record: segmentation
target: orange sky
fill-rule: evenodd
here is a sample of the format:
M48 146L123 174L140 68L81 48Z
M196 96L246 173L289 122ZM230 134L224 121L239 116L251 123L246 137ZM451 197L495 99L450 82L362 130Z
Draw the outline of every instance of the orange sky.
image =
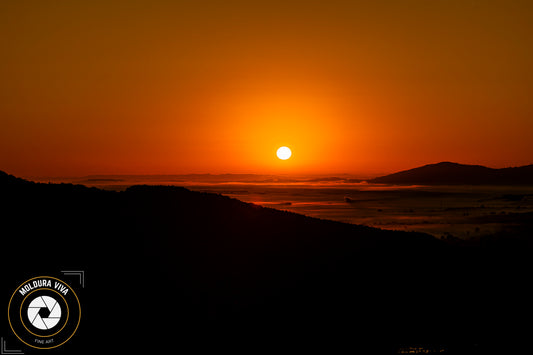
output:
M93 174L254 173L343 173L366 174L385 173L444 160L500 167L533 164L533 3L529 1L314 1L127 1L0 1L0 170L20 176L69 176ZM294 154L288 161L277 160L275 152L282 144L290 147Z

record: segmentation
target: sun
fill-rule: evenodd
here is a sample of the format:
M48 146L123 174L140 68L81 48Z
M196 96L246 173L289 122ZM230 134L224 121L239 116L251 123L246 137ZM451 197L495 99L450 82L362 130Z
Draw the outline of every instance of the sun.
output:
M282 160L286 160L290 158L292 154L291 150L287 147L285 146L281 146L283 147L278 148L277 153L276 152L278 158Z

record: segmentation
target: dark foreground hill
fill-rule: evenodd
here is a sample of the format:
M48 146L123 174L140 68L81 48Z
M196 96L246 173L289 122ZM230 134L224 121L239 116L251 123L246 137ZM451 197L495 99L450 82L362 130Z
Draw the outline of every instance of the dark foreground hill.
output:
M396 184L444 185L533 185L533 165L511 168L495 169L477 165L466 165L448 162L435 163L416 168L399 172L370 180L368 181L372 183Z
M121 193L67 184L35 184L0 172L2 268L2 299L6 305L14 287L29 277L66 270L85 270L87 287L80 291L83 313L80 329L73 339L58 350L62 353L192 353L209 351L258 353L316 350L335 354L340 349L354 353L395 353L402 347L420 347L453 353L482 353L496 348L507 349L529 339L528 328L521 325L523 320L529 323L531 248L523 243L497 243L476 247L451 246L424 234L387 231L311 218L291 213L264 208L219 195L195 192L179 187L134 186ZM10 333L3 321L2 335Z

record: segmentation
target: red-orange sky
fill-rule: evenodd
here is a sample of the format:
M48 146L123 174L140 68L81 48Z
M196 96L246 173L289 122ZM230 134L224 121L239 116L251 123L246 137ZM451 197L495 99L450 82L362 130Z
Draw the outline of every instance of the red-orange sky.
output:
M533 1L334 1L276 1L127 1L0 1L0 169L19 176L67 176L92 174L253 173L353 173L361 175L389 172L444 160L500 167L533 163ZM284 144L293 150L292 158L284 162L276 158L276 149Z

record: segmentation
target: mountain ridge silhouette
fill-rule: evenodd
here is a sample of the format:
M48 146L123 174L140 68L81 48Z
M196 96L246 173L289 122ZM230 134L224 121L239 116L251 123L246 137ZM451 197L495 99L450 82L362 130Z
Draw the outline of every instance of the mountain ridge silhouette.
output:
M193 348L197 350L229 349L248 353L280 349L314 350L350 349L357 353L395 354L399 347L416 344L446 349L448 353L475 353L475 349L491 349L510 346L507 339L522 340L524 329L517 322L531 296L526 280L529 276L531 248L513 244L485 244L478 247L451 245L426 234L390 231L318 219L262 207L217 194L196 192L173 186L133 186L123 191L106 191L81 185L34 183L0 172L0 194L2 198L2 247L7 251L0 261L2 280L7 289L3 294L8 300L12 289L31 276L59 270L85 270L88 288L80 291L83 318L78 334L57 352L85 354L98 352L102 344L93 340L95 335L113 337L105 342L106 349L128 352L183 350ZM149 307L139 309L139 300ZM138 339L132 339L130 334L140 334ZM9 333L4 324L3 334Z
M451 162L441 162L434 164L429 164L411 169L406 170L368 180L369 183L397 184L441 185L533 185L533 164L524 166L495 169L479 165L470 165Z

